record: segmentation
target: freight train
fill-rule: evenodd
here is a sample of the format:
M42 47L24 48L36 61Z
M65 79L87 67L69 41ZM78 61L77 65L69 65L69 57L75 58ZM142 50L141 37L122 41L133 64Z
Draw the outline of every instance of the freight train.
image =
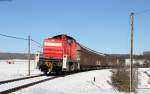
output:
M73 37L63 34L52 37L44 39L43 45L42 52L41 56L40 56L38 64L37 64L39 69L46 74L49 73L55 72L56 73L67 72L71 72L85 70L98 69L103 68L116 66L117 64L117 58L110 56L105 54L99 53L79 44Z

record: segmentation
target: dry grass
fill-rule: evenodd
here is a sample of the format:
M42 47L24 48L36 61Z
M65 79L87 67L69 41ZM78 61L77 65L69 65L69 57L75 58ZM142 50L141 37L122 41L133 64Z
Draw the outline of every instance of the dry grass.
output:
M129 69L125 68L120 68L118 69L114 69L113 76L112 74L111 80L112 78L112 83L113 87L117 89L118 91L125 92L130 92L130 73ZM133 90L135 93L135 88L137 84L135 80L134 83L133 88L134 86Z

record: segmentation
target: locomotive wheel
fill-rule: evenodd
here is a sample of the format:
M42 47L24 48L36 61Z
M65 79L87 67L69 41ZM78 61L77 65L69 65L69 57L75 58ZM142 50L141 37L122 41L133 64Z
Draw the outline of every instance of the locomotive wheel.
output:
M75 71L75 64L74 63L70 63L69 66L69 72L71 72Z
M48 71L46 69L44 72L44 75L47 75L48 73Z
M61 67L57 67L56 70L56 74L58 75L62 74L61 68L62 69Z

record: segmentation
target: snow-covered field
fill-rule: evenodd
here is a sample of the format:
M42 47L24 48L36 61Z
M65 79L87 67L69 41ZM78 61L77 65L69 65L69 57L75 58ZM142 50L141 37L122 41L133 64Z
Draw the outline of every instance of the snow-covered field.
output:
M111 80L112 73L111 69L105 69L103 70L97 70L79 73L62 77L55 79L42 83L36 85L13 93L14 94L125 94L123 93L125 92L120 92L115 89L111 84L112 81ZM23 77L28 75L28 62L23 60L15 60L14 64L8 64L8 62L6 61L0 61L0 81L14 78L18 78ZM139 71L139 73L138 77L139 81L137 92L136 94L150 94L150 68L141 68L137 70ZM31 75L42 74L37 68L36 70L36 63L33 61L31 61ZM94 78L95 76L95 80L94 82ZM0 88L1 90L3 89L1 88ZM128 94L128 93L124 93L126 94ZM16 84L15 82L14 84Z
M26 60L0 60L0 80L5 80L14 78L18 78L26 76L28 76L28 61ZM30 69L31 67L31 75L35 75L40 74L42 73L37 69L36 68L36 64L34 60L31 60L31 61L30 65L31 63ZM7 63L10 62L11 62L11 64Z

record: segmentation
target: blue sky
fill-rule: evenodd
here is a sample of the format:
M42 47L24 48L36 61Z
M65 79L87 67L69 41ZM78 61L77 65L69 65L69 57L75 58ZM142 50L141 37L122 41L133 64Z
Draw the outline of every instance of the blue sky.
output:
M139 12L145 10L150 9L150 0L13 0L9 2L0 1L0 33L3 34L21 37L27 38L28 34L35 40L42 43L43 39L47 37L51 37L58 34L67 34L74 37L78 42L96 51L104 53L129 53L130 45L130 31L129 16L130 12ZM139 14L140 15L135 15L135 40L134 53L139 54L146 50L150 50L150 26L149 28L150 22L150 12ZM23 41L14 39L11 39L0 36L0 44L1 42L0 51L3 52L27 52L27 41ZM33 53L41 49L34 43L32 43L32 47L31 49Z

